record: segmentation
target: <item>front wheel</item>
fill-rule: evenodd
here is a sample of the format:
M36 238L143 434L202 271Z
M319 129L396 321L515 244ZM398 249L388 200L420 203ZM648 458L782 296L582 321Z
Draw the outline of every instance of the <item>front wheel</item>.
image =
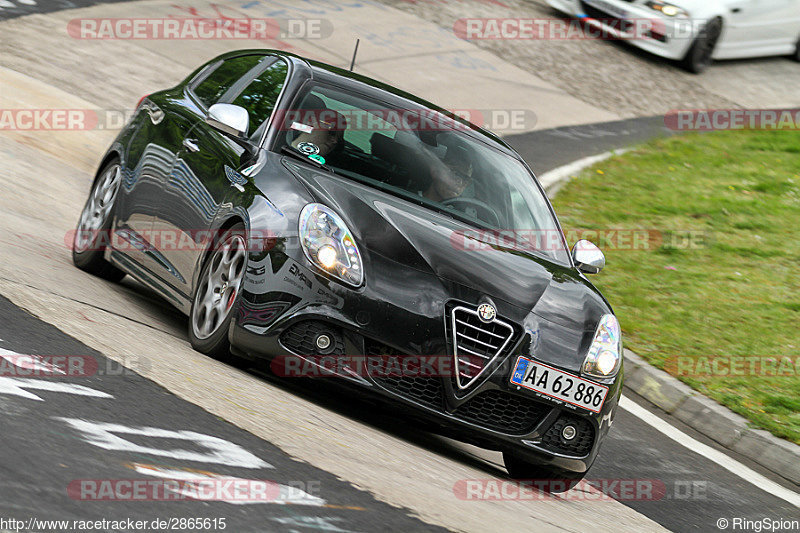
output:
M556 469L530 462L511 452L503 452L504 463L511 478L518 480L533 480L542 481L541 488L547 492L556 493L566 492L574 487L585 477L586 473L578 473Z
M230 344L228 338L228 331L232 318L232 312L245 271L247 259L244 225L237 224L225 232L203 266L193 297L188 331L190 341L194 349L211 356L225 360L230 357Z
M111 281L119 281L125 276L124 272L105 260L104 255L105 250L111 239L110 232L114 208L121 182L121 169L119 161L115 160L108 163L101 172L92 189L81 214L74 236L72 250L73 263L79 268L104 279Z
M723 24L721 19L716 18L709 21L700 32L682 61L682 66L691 73L700 74L709 68L713 62L713 55L723 30Z

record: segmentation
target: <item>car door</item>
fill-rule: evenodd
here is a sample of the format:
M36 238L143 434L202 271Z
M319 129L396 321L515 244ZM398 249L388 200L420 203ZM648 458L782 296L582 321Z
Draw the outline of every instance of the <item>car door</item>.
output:
M800 32L800 3L796 0L731 0L727 2L728 18L723 41L720 45L721 57L755 57L763 55L787 54L792 52Z
M151 271L158 268L152 236L153 222L161 200L163 185L171 171L186 135L201 117L197 109L182 104L174 91L163 91L147 96L142 101L135 122L135 130L129 143L122 183L123 193L119 195L115 216L115 232L117 237L113 242L119 242L125 253L126 258Z
M246 178L239 171L245 166L252 163L252 153L247 150L241 140L236 140L201 120L186 135L171 174L165 184L163 202L154 222L154 231L162 240L163 277L187 298L191 296L193 274L199 259L205 250L204 240L213 224L222 203L231 201L231 197L244 191L242 184ZM232 64L222 66L237 79L226 88L207 93L194 94L206 109L216 103L227 103L240 106L247 110L249 117L250 146L257 146L262 125L269 119L285 82L289 65L274 56L232 58Z

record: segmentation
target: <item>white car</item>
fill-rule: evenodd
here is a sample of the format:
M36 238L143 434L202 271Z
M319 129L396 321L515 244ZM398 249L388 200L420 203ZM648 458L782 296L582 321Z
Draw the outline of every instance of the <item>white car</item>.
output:
M789 55L800 62L800 0L672 0L668 2L660 0L547 0L550 6L571 16L587 19L587 23L615 37L625 38L625 32L636 37L628 39L630 43L658 56L681 61L686 69L698 74L710 66L713 60ZM652 23L654 30L637 32L631 29L641 22Z

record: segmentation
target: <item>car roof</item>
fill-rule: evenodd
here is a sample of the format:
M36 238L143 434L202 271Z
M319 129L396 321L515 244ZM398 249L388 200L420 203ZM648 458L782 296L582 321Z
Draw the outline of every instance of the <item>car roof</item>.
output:
M499 137L493 133L478 126L442 107L396 87L367 76L315 60L311 60L290 52L274 49L251 49L231 52L218 56L217 60L250 54L267 54L280 56L297 68L293 69L302 76L304 71L307 78L317 81L326 82L352 89L384 101L388 100L402 108L423 108L437 112L466 127L462 131L496 148L521 161L521 156Z

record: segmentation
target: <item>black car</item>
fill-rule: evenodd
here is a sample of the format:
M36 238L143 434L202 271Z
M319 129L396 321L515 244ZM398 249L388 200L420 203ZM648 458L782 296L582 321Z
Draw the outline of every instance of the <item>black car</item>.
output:
M111 281L130 274L190 316L188 336L196 350L215 356L235 355L269 358L284 370L298 361L397 405L426 428L503 453L512 477L578 480L588 471L612 422L621 393L622 371L621 329L608 303L584 276L604 267L604 255L588 241L577 242L571 253L546 194L521 157L497 137L417 97L358 74L275 50L247 50L225 54L203 65L178 86L146 96L103 159L75 233L73 256L76 266ZM387 371L386 364L403 360L402 371ZM332 369L328 363L339 357L348 363Z

